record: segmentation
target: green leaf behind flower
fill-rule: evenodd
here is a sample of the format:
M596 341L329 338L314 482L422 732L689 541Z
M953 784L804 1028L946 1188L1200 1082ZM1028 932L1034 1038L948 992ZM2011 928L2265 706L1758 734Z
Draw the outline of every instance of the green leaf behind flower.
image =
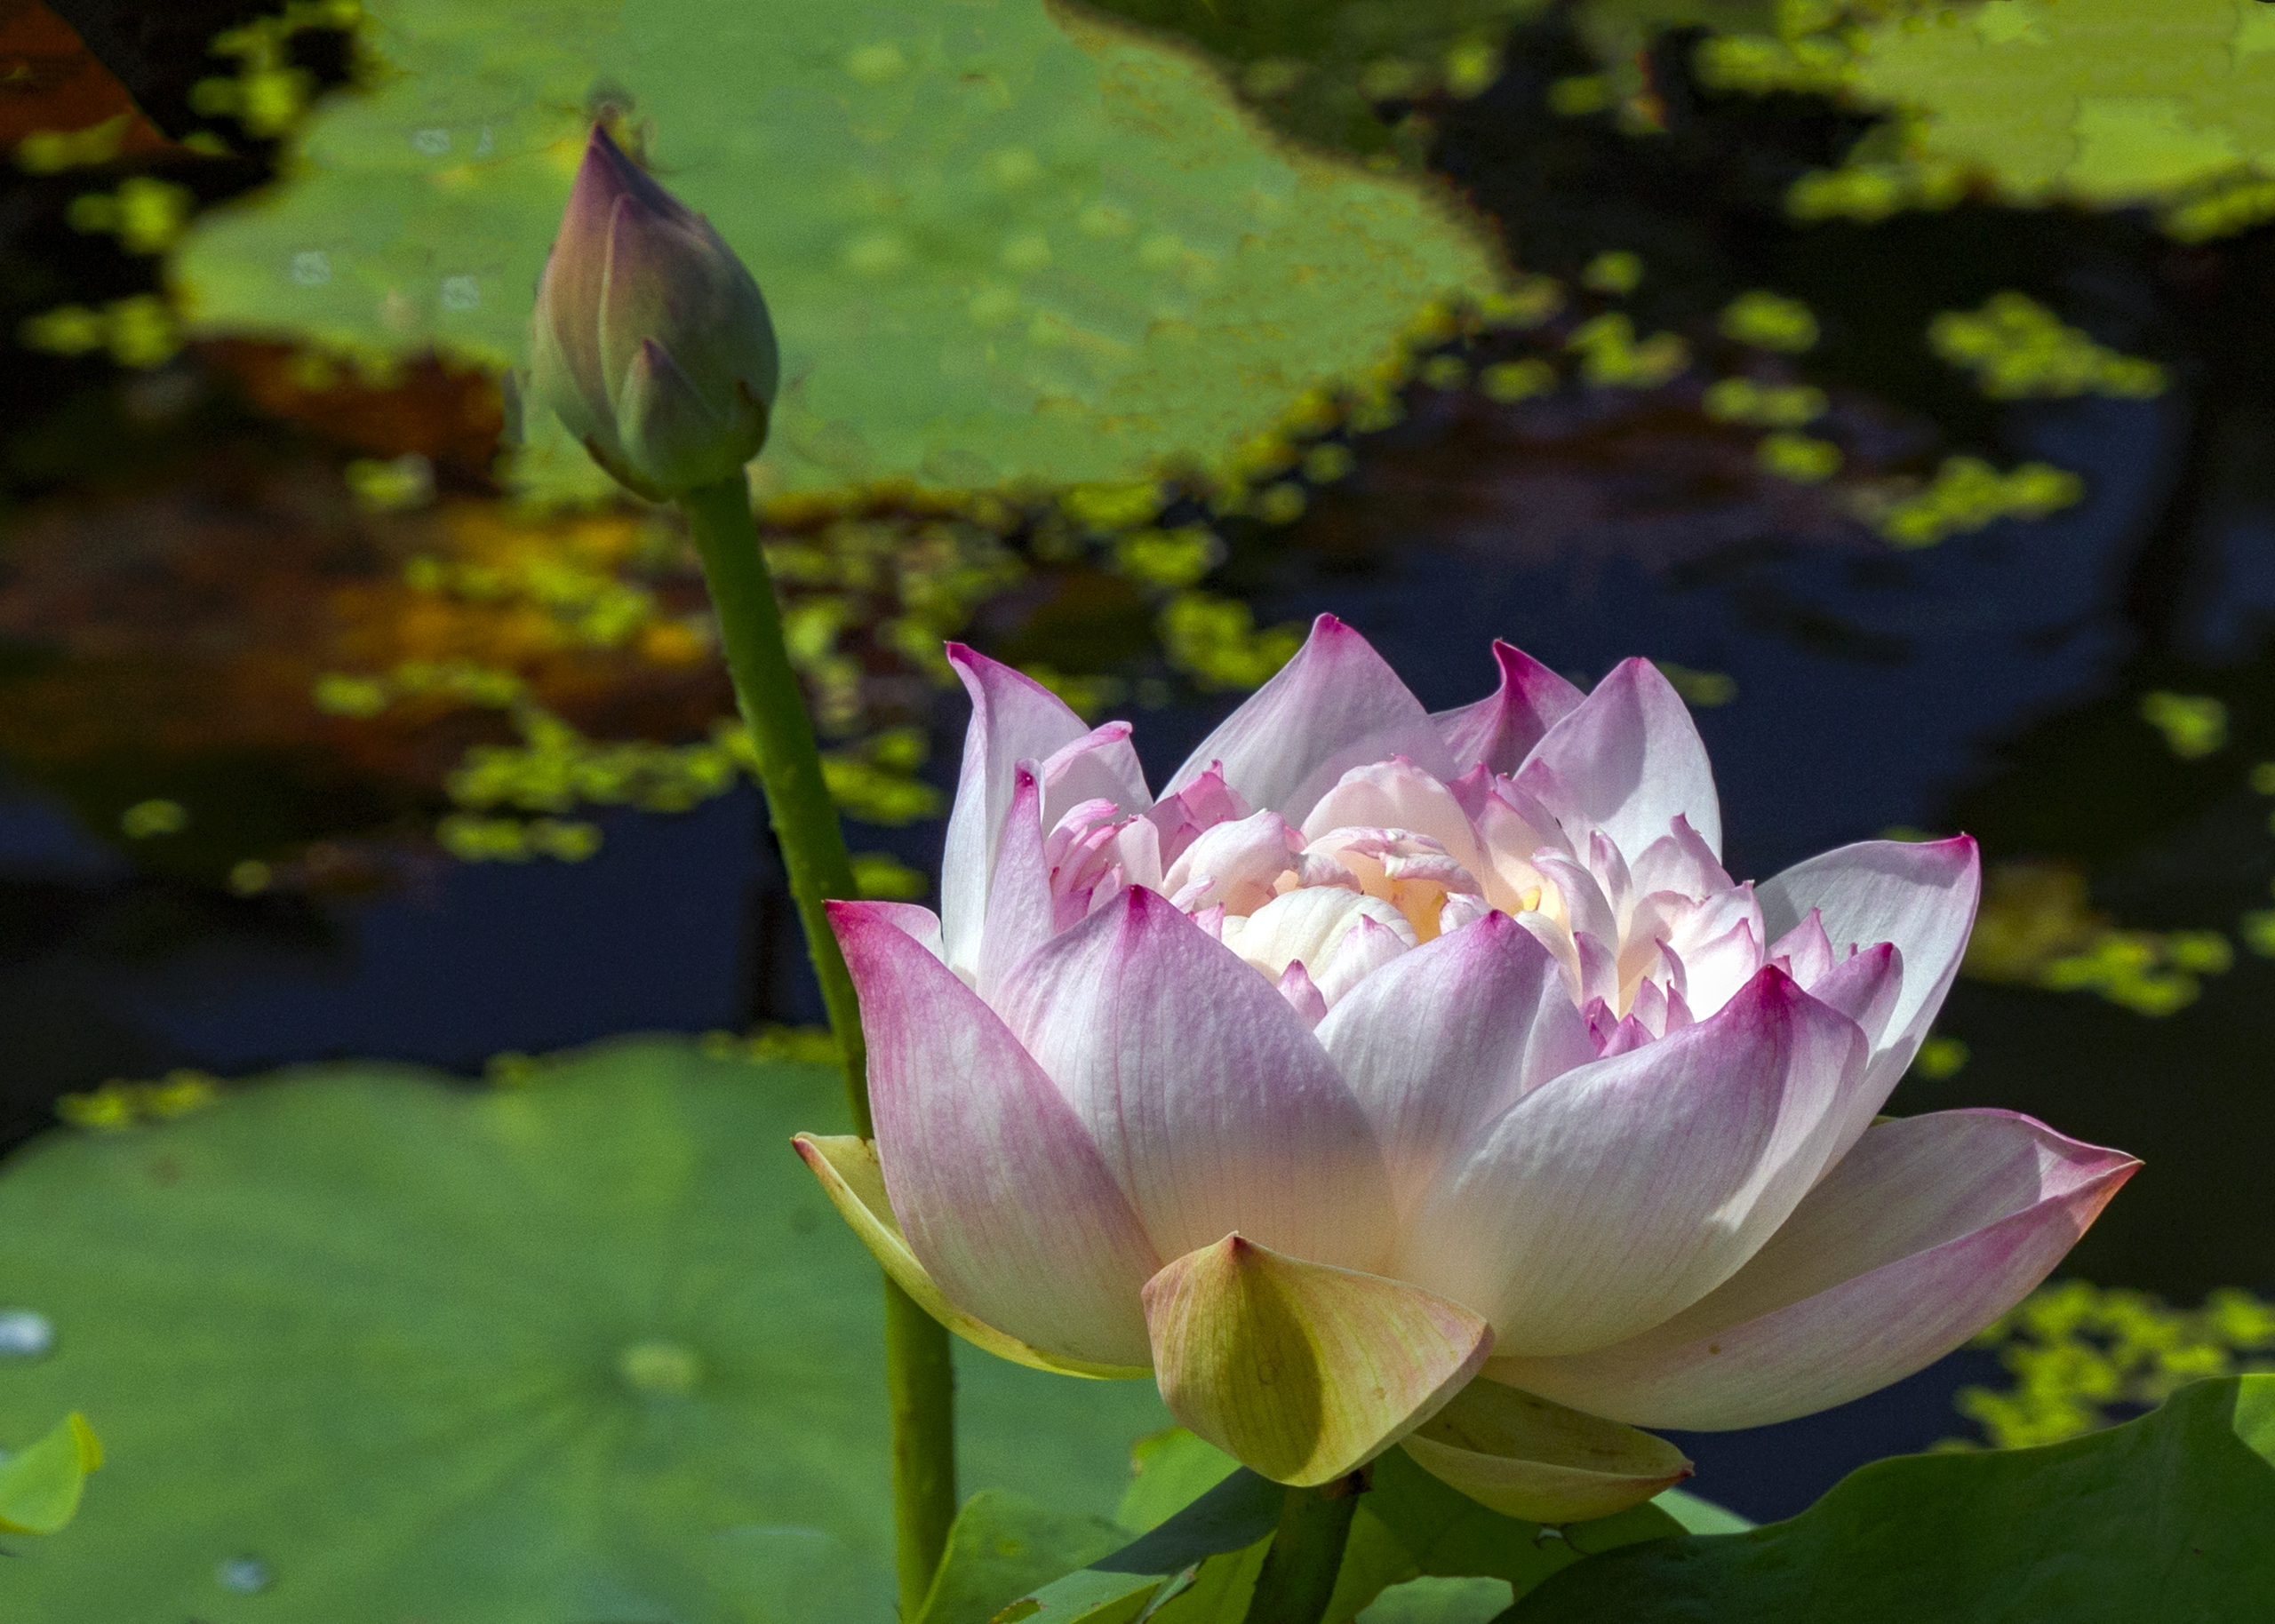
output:
M1853 1473L1801 1516L1746 1533L1687 1537L1616 1553L1559 1576L1527 1598L1515 1615L1518 1624L1744 1619L1751 1624L2005 1624L2010 1620L2239 1620L2275 1615L2275 1374L2200 1381L2138 1421L2070 1442L2025 1450L1931 1454L1879 1461Z
M100 1418L108 1453L99 1515L12 1550L0 1614L29 1620L199 1620L204 1624L793 1624L890 1617L894 1596L878 1273L789 1150L792 1131L842 1122L834 1068L709 1060L688 1044L651 1039L547 1062L514 1090L474 1091L412 1068L371 1063L302 1070L166 1124L41 1141L0 1174L0 1268L12 1300L52 1319L57 1341L45 1358L0 1367L0 1439L29 1436L72 1402ZM970 1357L959 1369L965 1486L1017 1490L1077 1517L1113 1511L1130 1440L1168 1419L1148 1383L1082 1383Z
M783 344L785 387L759 476L772 490L834 489L891 475L951 486L1138 480L1175 464L1215 464L1274 426L1310 390L1349 379L1393 354L1400 332L1438 297L1489 291L1495 253L1445 188L1297 148L1270 132L1195 53L1102 17L1026 0L970 4L610 0L371 0L365 34L376 89L329 100L298 135L288 180L246 203L204 216L177 252L172 273L198 332L277 334L369 357L404 357L432 346L501 368L520 361L535 287L592 115L619 115L659 179L710 218L762 284ZM531 408L523 477L557 495L602 488L548 413Z

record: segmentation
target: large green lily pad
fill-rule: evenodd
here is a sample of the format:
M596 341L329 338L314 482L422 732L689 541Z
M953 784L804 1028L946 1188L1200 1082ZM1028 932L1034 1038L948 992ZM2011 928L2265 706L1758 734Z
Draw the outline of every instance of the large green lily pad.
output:
M759 478L774 490L833 488L890 475L949 485L1131 480L1177 464L1209 464L1276 424L1308 389L1351 378L1394 352L1398 333L1438 296L1487 291L1497 271L1487 239L1441 187L1297 148L1269 132L1194 52L1093 13L1030 0L371 0L366 36L376 89L328 100L296 136L286 179L257 199L204 216L174 255L172 275L196 331L282 335L348 352L403 356L431 346L501 368L521 359L533 291L592 115L620 112L659 177L713 220L766 290L785 350L785 393ZM594 480L547 415L531 411L523 474L563 494Z
M2103 206L2145 203L2240 170L2275 174L2275 18L2259 0L1991 0L1952 14L1902 15L1869 30L1855 80L1856 92L1872 100L1917 108L1921 155L1959 159L1992 176L2017 201L2075 200Z
M1746 1533L1683 1537L1612 1552L1560 1573L1522 1600L1518 1624L1585 1624L1743 1619L1752 1624L2007 1624L2025 1620L2083 1624L2275 1619L2275 1374L2197 1382L2140 1421L2066 1443L2031 1449L1916 1456L1876 1462L1852 1474L1800 1517Z
M52 1319L57 1341L44 1359L0 1364L0 1437L30 1437L75 1404L98 1419L109 1459L68 1529L17 1548L0 1576L0 1617L139 1624L742 1624L890 1618L893 1596L877 1273L788 1148L794 1129L840 1130L844 1110L828 1070L710 1060L678 1041L641 1040L565 1058L513 1092L468 1091L419 1070L370 1063L291 1072L174 1123L108 1135L52 1135L0 1174L0 1290ZM1002 1486L1070 1511L1111 1515L1126 1482L1130 1442L1167 1421L1150 1383L1086 1383L973 1356L960 1362L965 1490Z

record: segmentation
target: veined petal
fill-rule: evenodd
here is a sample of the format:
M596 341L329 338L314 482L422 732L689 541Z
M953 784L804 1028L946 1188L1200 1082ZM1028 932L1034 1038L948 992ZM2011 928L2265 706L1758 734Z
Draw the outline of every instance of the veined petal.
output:
M1460 773L1481 764L1495 774L1513 775L1548 728L1583 702L1582 691L1535 658L1497 639L1491 647L1499 672L1499 684L1494 695L1465 706L1432 715Z
M1901 1078L1939 1010L1958 969L1974 919L1980 888L1980 861L1976 841L1965 835L1933 842L1868 841L1853 844L1802 862L1760 885L1759 894L1768 933L1781 936L1816 907L1836 954L1880 941L1893 941L1902 956L1904 983L1872 1062L1875 1073L1887 1072L1889 1089Z
M1172 1413L1190 1429L1266 1477L1298 1486L1324 1484L1348 1474L1433 1415L1470 1381L1493 1346L1490 1326L1472 1311L1406 1283L1283 1255L1235 1234L1175 1259L1145 1286L1144 1297L1160 1391Z
M1072 1103L1160 1257L1176 1257L1238 1230L1263 1245L1321 1262L1377 1269L1389 1251L1388 1190L1380 1155L1363 1113L1307 1026L1273 984L1153 891L1135 888L1054 939L1015 970L996 1002L1010 1029Z
M895 926L914 939L936 959L945 959L940 919L930 910L915 904L880 901L868 904L874 916Z
M989 1353L1039 1369L1098 1379L1133 1379L1152 1374L1150 1367L1099 1365L1054 1355L1024 1343L963 1312L949 1302L911 1250L892 1212L874 1143L854 1135L831 1136L798 1134L793 1144L833 1204L897 1284L942 1325Z
M994 863L1015 787L1012 769L1021 760L1048 760L1065 746L1090 735L1088 726L1054 694L1026 675L959 644L949 643L945 652L971 697L973 708L966 736L956 795L946 833L941 875L941 912L947 962L968 978L976 975Z
M1524 1097L1480 1134L1467 1155L1450 1163L1417 1208L1393 1272L1488 1313L1507 1353L1573 1353L1630 1337L1686 1308L1731 1276L1784 1222L1819 1174L1840 1121L1837 1109L1864 1063L1864 1044L1854 1023L1807 997L1780 972L1768 968L1715 1016L1633 1049L1569 1071Z
M1350 768L1401 753L1442 780L1455 775L1451 756L1422 705L1360 634L1329 614L1321 616L1297 656L1203 741L1172 778L1164 794L1178 792L1220 760L1225 783L1251 806L1273 809L1300 825L1318 800Z
M1595 1050L1553 956L1505 913L1492 912L1468 927L1409 951L1358 983L1330 1011L1316 1033L1376 1129L1401 1217L1433 1182L1445 1162L1514 1103L1557 1075L1595 1060Z
M1646 1432L1569 1408L1492 1381L1476 1381L1404 1440L1403 1447L1425 1470L1502 1515L1548 1524L1606 1517L1636 1505L1692 1475L1692 1465L1673 1445Z
M912 1251L951 1303L1018 1341L1065 1359L1125 1368L1147 1363L1139 1290L1159 1261L1078 1115L998 1016L946 967L868 904L831 902L829 914L860 999L877 1141L891 1206Z
M986 919L977 965L976 987L983 999L991 999L1010 970L1054 935L1055 912L1042 815L1042 790L1034 762L1022 762L1014 768L1014 795L1004 822L986 906Z
M1585 851L1588 833L1601 830L1624 852L1640 852L1669 832L1671 820L1682 816L1712 854L1719 857L1721 838L1719 802L1706 752L1687 707L1662 673L1646 659L1628 659L1614 669L1579 705L1553 726L1514 775L1518 786L1534 794L1560 820L1575 852Z
M2072 1142L2028 1118L1993 1110L1943 1112L1875 1124L1744 1269L1688 1310L1640 1336L1584 1355L1496 1361L1495 1379L1638 1424L1712 1430L1762 1425L1825 1410L1904 1378L1960 1345L2043 1280L2140 1163L2123 1153Z

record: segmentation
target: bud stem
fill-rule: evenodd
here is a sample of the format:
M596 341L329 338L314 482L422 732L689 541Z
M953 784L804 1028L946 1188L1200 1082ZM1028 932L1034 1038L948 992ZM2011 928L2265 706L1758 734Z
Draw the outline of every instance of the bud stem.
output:
M1352 1522L1364 1485L1361 1474L1355 1474L1317 1488L1289 1487L1277 1529L1258 1576L1244 1624L1324 1624L1345 1555Z
M770 820L776 833L839 1053L854 1129L865 1138L874 1135L866 1083L866 1054L855 989L824 910L825 900L857 895L838 816L825 784L816 737L783 638L779 613L741 474L678 498L700 556L741 713L754 740ZM917 1618L943 1553L955 1507L952 1371L946 1331L888 1278L884 1281L887 1386L894 1433L894 1492L901 1617Z

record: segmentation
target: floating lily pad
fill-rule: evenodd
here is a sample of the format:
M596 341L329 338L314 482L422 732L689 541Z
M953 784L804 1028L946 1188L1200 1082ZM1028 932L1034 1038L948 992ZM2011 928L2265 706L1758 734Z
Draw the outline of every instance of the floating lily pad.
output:
M382 358L440 349L500 368L521 360L534 287L592 115L619 112L657 174L722 230L765 288L783 343L785 389L760 479L776 490L831 489L891 474L946 485L1130 480L1177 463L1209 463L1273 426L1308 389L1352 377L1393 353L1399 331L1437 297L1489 289L1495 254L1448 191L1289 146L1248 113L1198 54L1088 12L1025 0L959 4L786 0L755 8L730 0L505 0L473 9L449 0L371 0L366 28L377 89L333 98L297 136L285 181L253 200L204 216L177 252L172 276L198 332L279 335ZM531 412L522 474L556 494L598 486L547 414Z
M2004 1624L2008 1620L2219 1620L2275 1618L2275 1374L2199 1381L2137 1421L2065 1443L2031 1449L1915 1456L1876 1462L1852 1474L1801 1516L1749 1532L1688 1537L1612 1552L1557 1575L1525 1598L1514 1617L1524 1624L1744 1619L1752 1624L1812 1624L1833 1617L1856 1624Z
M1948 19L1902 13L1867 30L1853 84L1863 98L1917 110L1921 155L1959 160L1992 177L2015 200L2034 203L2063 197L2104 207L2159 201L2176 191L2245 169L2275 173L2275 15L2250 0L1989 0Z
M893 1590L877 1271L789 1150L794 1129L838 1126L843 1109L828 1070L710 1060L682 1043L646 1039L564 1058L512 1092L467 1091L419 1070L371 1063L291 1072L167 1125L41 1141L0 1174L0 1279L56 1327L44 1357L0 1365L0 1438L32 1437L70 1404L98 1418L110 1460L76 1521L6 1562L7 1616L147 1624L783 1624L890 1617ZM1111 1514L1126 1482L1130 1442L1167 1421L1149 1382L1079 1382L973 1357L960 1365L965 1489L1010 1488L1070 1513Z

